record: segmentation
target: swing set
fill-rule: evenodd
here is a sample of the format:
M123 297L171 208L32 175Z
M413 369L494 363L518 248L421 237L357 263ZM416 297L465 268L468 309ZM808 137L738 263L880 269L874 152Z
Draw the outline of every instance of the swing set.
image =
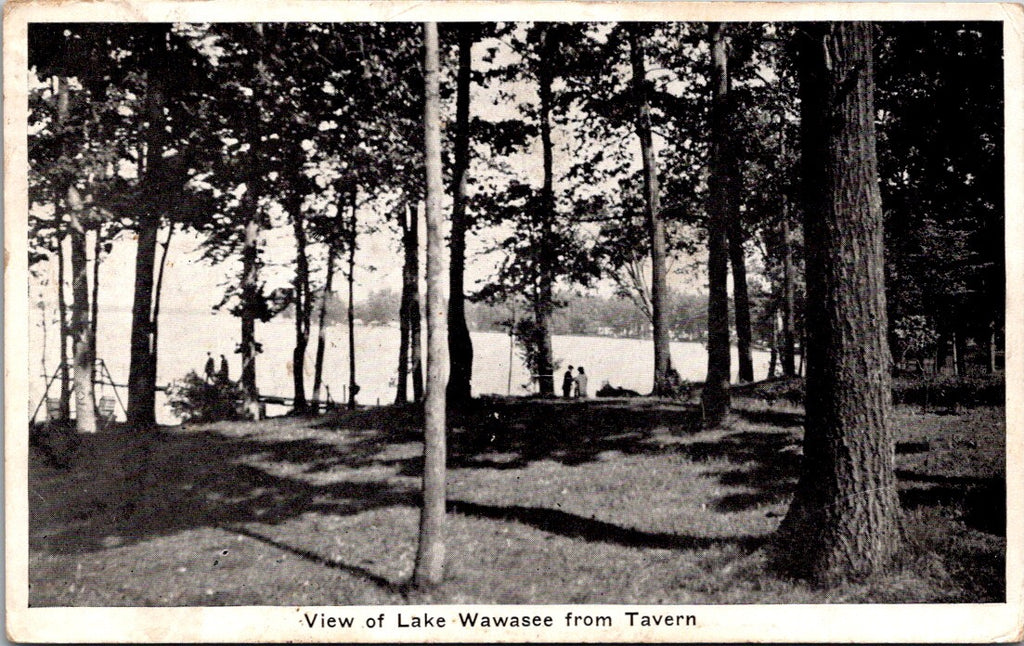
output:
M114 421L116 410L115 404L119 405L127 418L127 411L116 388L125 386L115 383L112 376L103 359L96 359L94 366L94 384L100 386L100 396L97 401L97 411L99 420L106 424ZM65 370L72 373L72 366L66 362L56 368L52 375L42 375L47 379L46 388L31 418L30 423L34 423L44 402L46 403L46 419L52 421L62 419L60 400L48 397L49 390L53 383ZM108 395L108 386L112 394Z

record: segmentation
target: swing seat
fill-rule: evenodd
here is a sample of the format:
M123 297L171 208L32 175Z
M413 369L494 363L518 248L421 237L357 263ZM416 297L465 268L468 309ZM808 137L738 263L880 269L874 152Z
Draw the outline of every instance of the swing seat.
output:
M116 401L114 397L108 396L102 396L98 403L98 411L101 419L108 422L113 420L115 416L115 407Z

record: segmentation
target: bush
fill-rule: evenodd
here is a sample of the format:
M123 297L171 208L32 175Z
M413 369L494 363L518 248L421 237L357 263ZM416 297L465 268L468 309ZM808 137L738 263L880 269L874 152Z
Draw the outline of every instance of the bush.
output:
M232 382L218 381L208 382L193 371L182 379L171 383L167 389L169 404L176 415L186 422L208 422L240 419L238 404L243 394L239 386Z
M969 407L982 405L1001 406L1005 404L1005 378L1001 375L972 375L959 377L952 375L930 375L916 378L899 377L893 380L893 402L900 404L916 404L924 407L933 406L950 408Z

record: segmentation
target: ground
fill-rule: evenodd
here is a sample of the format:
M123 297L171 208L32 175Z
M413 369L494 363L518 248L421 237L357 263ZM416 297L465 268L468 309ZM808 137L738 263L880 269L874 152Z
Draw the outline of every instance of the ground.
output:
M789 404L738 399L728 428L704 432L695 407L638 399L576 403L487 399L451 422L446 582L430 594L408 590L416 547L422 443L413 407L367 409L316 418L282 418L259 422L166 427L149 438L120 427L85 438L70 469L53 467L33 448L29 472L30 526L30 606L333 605L425 603L609 603L654 604L905 602L997 602L1005 597L1005 417L1002 408L979 407L941 415L899 406L897 463L908 545L905 563L891 576L824 589L777 575L767 566L765 543L785 513L799 462L802 410Z

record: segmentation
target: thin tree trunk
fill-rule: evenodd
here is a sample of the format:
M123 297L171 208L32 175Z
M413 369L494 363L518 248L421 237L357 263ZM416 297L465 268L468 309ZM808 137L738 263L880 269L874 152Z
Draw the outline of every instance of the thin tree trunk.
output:
M709 27L712 58L712 137L711 170L708 227L709 254L708 261L709 298L708 303L708 370L701 398L706 426L719 426L728 415L730 407L730 358L727 292L728 260L727 228L735 210L735 200L732 191L735 186L728 174L732 167L728 157L731 153L728 106L729 96L728 56L723 24L713 22Z
M409 258L411 262L410 273L412 278L411 285L409 330L410 336L409 346L413 392L413 398L415 402L422 402L425 395L422 360L422 321L419 280L419 226L420 212L418 203L412 210L409 233L412 251Z
M159 320L162 290L167 258L169 254L169 248L176 224L177 223L171 222L168 231L167 236L164 241L156 279L152 317L153 327L153 345L154 351L153 374L153 383L156 384L156 372L157 364L156 359L159 355Z
M415 255L418 251L410 241L410 221L414 216L407 200L403 206L403 210L399 215L401 226L404 257L402 273L402 286L400 312L400 342L397 381L396 404L405 404L408 400L409 353L412 314L411 310L412 300L412 294L417 277L413 270L415 259L410 257Z
M783 314L782 365L783 375L787 377L796 376L795 361L794 309L795 303L795 276L793 261L788 209L784 204L783 211L782 232L784 249L783 254Z
M534 313L537 329L538 381L540 395L554 395L553 357L551 341L550 320L553 309L553 284L554 280L552 264L553 254L550 249L555 215L555 201L553 185L553 147L551 135L551 114L553 107L552 84L553 80L551 68L545 63L540 66L538 77L540 102L539 117L543 159L543 181L540 204L540 243L537 252L538 275ZM542 60L547 61L553 60L552 52L558 50L557 37L551 28L545 28L542 33Z
M326 346L326 328L328 303L332 292L336 249L334 243L329 243L328 248L325 284L322 293L318 325L318 333L314 372L313 397L316 402L322 401L321 395L322 385L323 365Z
M356 357L354 319L354 277L356 244L357 240L356 219L356 208L358 189L355 188L351 197L350 218L348 236L349 250L347 283L348 281L348 310L347 314L348 324L349 368L349 396L348 405L349 409L355 409L357 405L356 397L359 389L356 379Z
M994 374L997 370L997 354L998 350L997 339L997 322L993 319L989 324L987 344L987 362L986 369L988 374Z
M159 66L167 44L163 32L154 34L152 60L147 75L146 114L148 121L145 136L146 141L145 184L146 204L137 226L137 244L131 338L131 350L127 415L129 425L139 429L146 429L155 426L155 348L153 343L154 325L152 320L154 268L157 240L161 217L159 206L163 198L161 184L163 168L162 158L166 142L164 106L166 102L163 81L159 76Z
M251 419L260 418L259 395L256 379L256 358L259 351L255 336L255 324L262 296L259 284L259 255L258 248L263 219L259 208L263 182L262 171L262 130L261 125L262 97L255 96L250 111L250 169L246 182L246 191L242 198L242 208L245 215L245 225L242 253L242 277L240 291L241 306L240 311L241 341L239 350L241 357L241 367L239 385L242 392L244 410ZM263 25L258 23L253 25L257 42L263 41Z
M301 415L309 411L305 394L304 379L305 352L309 342L311 311L309 276L309 266L307 254L307 239L300 195L294 194L290 198L290 208L296 245L296 270L294 286L295 328L296 333L292 364L294 393L293 412Z
M97 355L98 307L99 284L102 244L102 224L97 224L94 230L95 234L93 250L92 292L91 301L91 313L90 317L91 331L90 337L91 345L90 353L96 361ZM94 368L92 386L94 400L95 398L97 373Z
M418 548L413 579L415 585L423 588L441 584L444 573L445 539L446 422L445 393L447 355L446 306L442 287L443 273L443 216L441 211L443 194L441 161L440 106L438 75L438 48L436 23L425 23L425 134L427 253L427 384L425 406L423 494Z
M801 37L800 64L806 247L807 315L807 366L804 459L795 497L778 533L777 554L792 572L826 582L883 572L891 566L901 546L900 509L895 476L895 437L891 418L890 369L883 263L883 221L876 160L873 95L872 24L863 21L807 25Z
M966 334L962 331L954 331L953 339L954 343L954 353L955 375L959 377L966 376Z
M73 306L71 328L74 340L73 349L74 383L76 418L76 430L81 433L95 433L97 429L96 424L96 408L93 388L94 374L94 360L92 354L91 324L89 318L90 307L88 277L86 226L84 222L84 204L77 191L73 186L68 186L67 201L70 218L72 279Z
M469 126L471 70L471 52L475 27L471 22L458 26L459 55L452 191L453 200L450 245L451 254L449 274L450 286L450 297L448 313L448 344L450 355L450 375L447 392L449 406L463 404L471 399L473 347L465 316L464 273L467 228L466 201L467 173L469 161Z
M733 279L733 290L734 314L737 340L738 360L738 377L740 382L750 382L754 380L751 348L752 338L750 304L746 275L745 256L743 246L743 236L740 225L733 221L728 227L728 238L729 256ZM733 175L734 181L737 176Z
M664 223L660 214L659 180L655 153L653 147L650 112L647 96L645 51L637 25L631 25L628 31L632 72L632 86L636 111L636 130L640 143L644 175L645 211L651 243L652 274L651 287L651 316L654 346L654 372L653 395L664 396L673 394L673 381L670 377L671 362L669 313L666 301L667 294L666 243Z
M773 307L771 314L771 320L770 357L767 379L773 379L776 375L778 359L778 338L777 315Z

